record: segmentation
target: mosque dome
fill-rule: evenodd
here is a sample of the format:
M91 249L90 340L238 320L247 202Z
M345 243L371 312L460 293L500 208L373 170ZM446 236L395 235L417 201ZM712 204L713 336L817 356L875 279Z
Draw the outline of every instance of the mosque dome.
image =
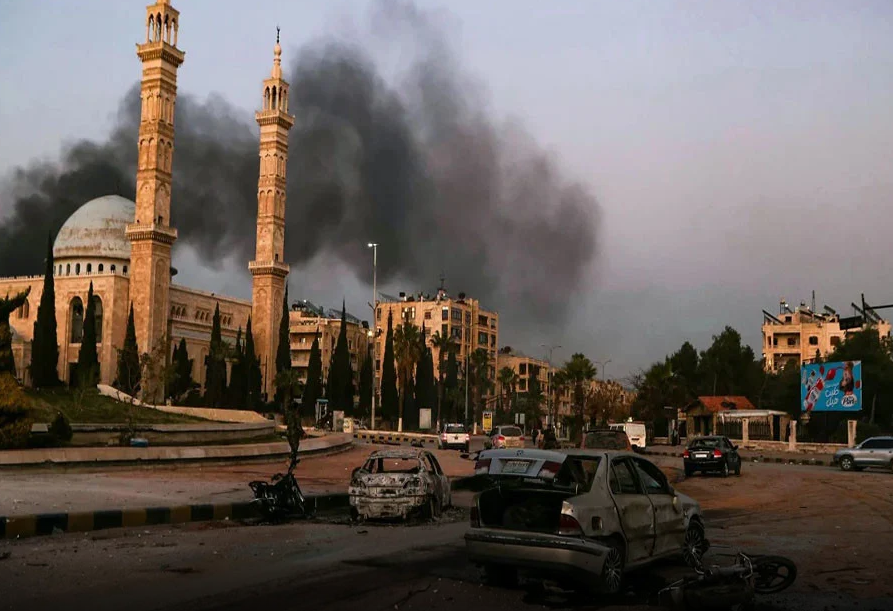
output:
M135 202L117 195L107 195L92 200L84 204L73 213L62 226L55 240L53 251L55 260L70 258L95 258L129 260L132 246L125 235L125 226L133 221L135 213Z

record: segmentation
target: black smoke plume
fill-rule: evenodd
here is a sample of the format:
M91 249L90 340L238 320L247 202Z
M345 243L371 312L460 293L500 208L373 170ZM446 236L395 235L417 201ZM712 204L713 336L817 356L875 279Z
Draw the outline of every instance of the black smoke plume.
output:
M369 277L368 241L378 242L380 283L397 278L412 290L433 291L442 272L454 294L460 290L510 314L509 320L560 323L584 281L596 251L598 212L596 200L582 185L567 181L553 159L517 126L498 123L484 111L475 87L469 85L435 24L410 6L391 4L377 16L414 41L416 57L398 87L385 82L370 55L355 45L325 39L302 48L290 73L289 105L297 120L289 140L286 258L293 266L292 284L300 284L300 266L321 253L342 260L364 281ZM177 101L171 224L179 229L179 243L191 244L208 265L227 257L249 261L254 255L258 145L253 116L214 96L203 102L182 94ZM0 228L0 275L40 273L46 232L55 231L80 204L111 192L134 198L139 107L137 86L123 99L116 125L106 143L81 142L65 150L59 164L38 163L14 172L4 186L9 198Z

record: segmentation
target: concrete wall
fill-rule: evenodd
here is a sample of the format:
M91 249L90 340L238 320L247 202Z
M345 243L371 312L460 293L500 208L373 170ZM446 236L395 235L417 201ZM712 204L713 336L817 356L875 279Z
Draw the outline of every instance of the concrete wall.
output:
M164 412L180 414L217 422L244 423L273 423L258 412L241 410L202 408L160 405L153 405L134 399L134 404ZM97 388L101 394L122 402L127 403L131 402L131 397L110 386L100 384Z
M268 437L276 433L273 420L265 423L222 424L173 424L139 425L135 427L136 436L148 440L150 446L202 445L211 445L237 441L248 442ZM115 424L72 424L73 436L70 444L77 447L92 446L118 446L120 435L128 429L127 425Z

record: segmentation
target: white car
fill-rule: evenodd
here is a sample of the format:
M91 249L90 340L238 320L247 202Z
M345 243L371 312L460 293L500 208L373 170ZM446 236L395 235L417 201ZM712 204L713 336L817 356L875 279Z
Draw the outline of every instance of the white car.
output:
M464 424L452 423L444 425L444 429L440 436L439 443L440 449L458 449L469 452L470 436Z

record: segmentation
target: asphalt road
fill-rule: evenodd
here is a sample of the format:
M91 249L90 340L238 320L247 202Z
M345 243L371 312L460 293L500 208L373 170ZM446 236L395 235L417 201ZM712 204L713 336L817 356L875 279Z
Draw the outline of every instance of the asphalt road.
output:
M54 609L199 611L249 609L431 609L435 610L486 609L493 611L542 608L649 609L649 594L685 569L670 563L634 574L627 582L632 591L613 599L581 599L565 593L499 589L481 585L477 571L464 557L462 536L467 527L467 510L455 509L437 524L406 526L354 526L335 519L279 525L240 526L220 523L55 536L0 544L0 576L0 609ZM762 600L760 609L822 610L893 609L888 555L893 539L891 475L886 473L845 474L831 469L774 465L746 465L742 478L694 477L676 486L701 501L707 513L709 535L714 543L761 553L780 553L795 559L801 571L791 590ZM457 505L468 505L470 494L456 495Z

